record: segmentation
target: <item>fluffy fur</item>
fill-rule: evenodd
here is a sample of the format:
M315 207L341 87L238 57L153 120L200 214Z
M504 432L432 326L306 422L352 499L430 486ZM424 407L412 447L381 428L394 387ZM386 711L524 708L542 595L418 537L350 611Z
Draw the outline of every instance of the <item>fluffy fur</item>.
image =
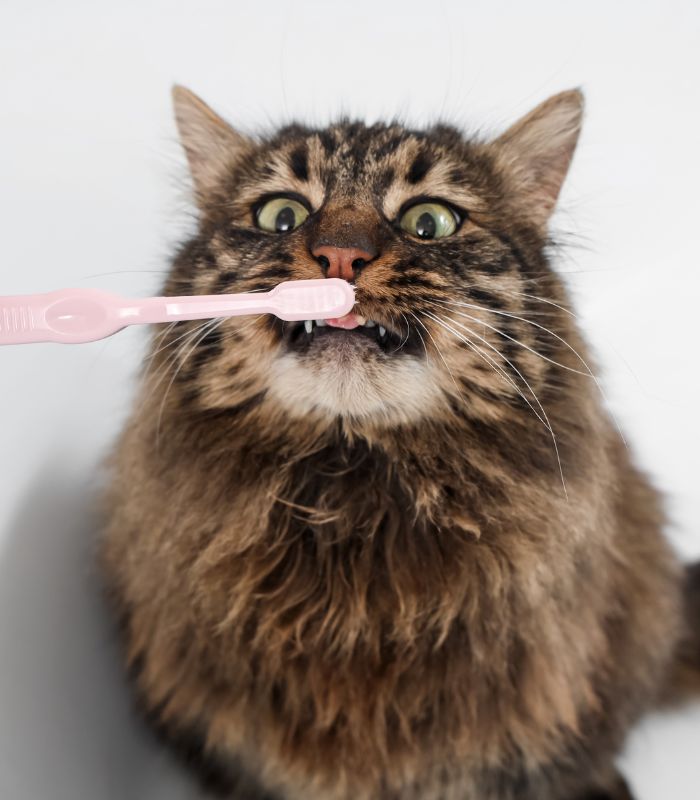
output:
M682 571L662 535L664 517L657 494L638 470L604 410L565 289L548 261L547 223L574 151L581 120L581 95L570 91L547 101L494 142L468 141L455 129L439 126L426 131L346 122L318 130L293 125L264 140L243 137L185 89L175 89L176 113L200 212L199 230L176 256L165 290L172 294L269 289L282 280L321 277L325 267L312 253L319 244L363 248L372 258L355 271L357 312L387 328L390 347L353 334L316 337L267 317L175 325L156 336L133 414L115 452L103 560L139 698L158 731L207 772L211 785L232 798L299 800L573 800L630 797L612 762L632 722L680 685L690 686L699 664L697 571L684 609ZM416 240L395 224L407 202L420 197L439 198L461 210L462 224L454 235L435 241ZM276 193L295 193L312 212L298 229L277 235L255 226L256 204Z

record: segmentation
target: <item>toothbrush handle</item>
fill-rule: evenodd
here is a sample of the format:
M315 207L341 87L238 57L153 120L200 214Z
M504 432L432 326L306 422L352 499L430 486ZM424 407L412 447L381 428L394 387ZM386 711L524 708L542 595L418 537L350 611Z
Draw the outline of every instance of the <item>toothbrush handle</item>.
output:
M129 324L142 323L158 323L244 315L252 313L275 313L275 307L270 298L270 292L263 293L244 293L233 295L204 295L144 298L135 301L123 300L124 305L119 309L119 317Z
M0 297L0 344L8 344L43 341L42 332L42 321L43 317L41 304L36 301L38 296Z
M64 289L42 294L0 297L0 345L47 342L78 343L94 341L110 335L128 325L198 319L252 313L274 313L275 308L269 299L271 292L221 296L159 297L132 300L98 290L88 289Z
M126 325L112 311L118 300L114 295L91 289L66 289L48 293L0 297L0 345L47 342L76 343L93 341L112 334Z

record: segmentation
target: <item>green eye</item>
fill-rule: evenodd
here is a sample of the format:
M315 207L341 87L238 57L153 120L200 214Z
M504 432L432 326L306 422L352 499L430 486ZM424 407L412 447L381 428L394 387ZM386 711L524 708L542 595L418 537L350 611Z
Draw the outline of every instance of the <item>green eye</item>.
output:
M268 201L258 209L256 216L257 225L264 230L279 233L289 232L299 227L309 216L309 212L306 207L299 202L287 197L277 197Z
M424 240L440 239L451 235L456 231L458 221L454 212L448 206L434 202L423 202L410 207L402 216L400 220L400 227L410 234Z

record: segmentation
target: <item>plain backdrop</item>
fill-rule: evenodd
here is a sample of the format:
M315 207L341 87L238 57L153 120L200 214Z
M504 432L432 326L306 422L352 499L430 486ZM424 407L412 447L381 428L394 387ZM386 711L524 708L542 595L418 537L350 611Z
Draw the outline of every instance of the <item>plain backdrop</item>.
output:
M700 6L695 2L480 2L354 0L346 3L266 0L262 2L25 2L0 2L0 294L36 292L77 284L139 295L157 291L173 245L193 226L182 155L176 142L168 92L173 81L190 86L239 127L252 132L295 118L322 123L343 112L370 120L398 116L416 125L441 118L469 129L495 133L552 92L581 85L587 97L586 128L553 227L569 245L558 264L576 297L581 323L596 352L608 400L640 461L666 492L672 521L668 532L684 558L700 557L700 424L697 363L700 187ZM197 797L196 790L134 722L91 561L97 528L93 496L101 461L127 413L145 338L142 330L128 330L104 342L78 346L38 345L0 349L0 796L5 800L177 800ZM640 800L696 800L700 795L700 706L643 722L621 759Z

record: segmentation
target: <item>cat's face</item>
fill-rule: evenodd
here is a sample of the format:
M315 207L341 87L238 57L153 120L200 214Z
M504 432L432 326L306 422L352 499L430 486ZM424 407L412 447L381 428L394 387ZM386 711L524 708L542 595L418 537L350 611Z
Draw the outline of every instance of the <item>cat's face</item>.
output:
M575 146L580 120L581 96L573 91L550 100L493 143L469 143L450 127L415 132L396 125L341 123L319 131L292 125L262 143L240 136L190 93L178 88L175 93L178 122L191 167L201 213L200 233L178 256L168 288L169 293L208 293L264 290L286 280L341 276L356 286L356 307L343 320L284 323L272 317L233 319L210 324L186 339L177 380L186 384L189 401L210 408L249 408L268 401L292 416L362 419L388 425L447 415L458 403L479 414L497 420L509 405L534 402L527 387L534 391L546 379L547 359L556 342L543 340L542 327L557 331L558 284L543 256L545 227Z

